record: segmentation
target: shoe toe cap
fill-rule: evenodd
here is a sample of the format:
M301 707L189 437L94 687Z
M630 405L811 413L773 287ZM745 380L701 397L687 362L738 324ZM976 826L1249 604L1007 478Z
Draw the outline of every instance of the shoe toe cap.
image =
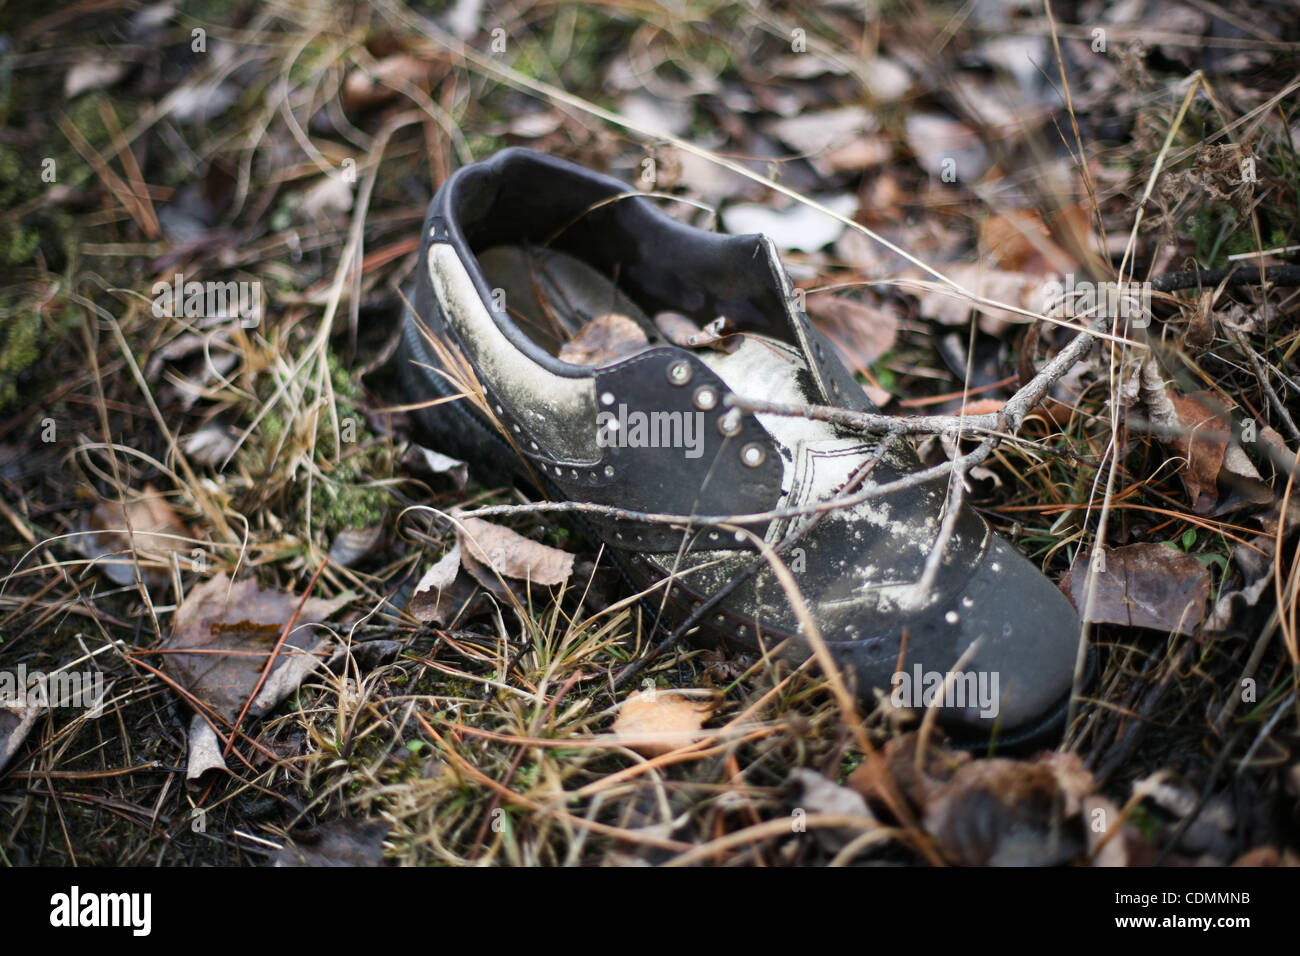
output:
M1043 573L1003 539L994 536L952 611L944 613L947 621L955 611L960 634L958 653L978 642L965 671L985 675L988 686L996 685L997 706L991 708L969 707L954 715L961 724L973 725L988 734L995 729L1004 737L1050 719L1060 709L1072 686L1081 630L1079 618L1069 600Z

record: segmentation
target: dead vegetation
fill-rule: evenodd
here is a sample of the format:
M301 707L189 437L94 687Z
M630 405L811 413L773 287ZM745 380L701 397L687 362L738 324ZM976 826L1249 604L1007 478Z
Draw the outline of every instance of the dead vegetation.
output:
M1258 2L1248 23L1212 2L886 5L865 19L859 6L708 2L689 6L381 3L192 4L0 10L0 263L0 668L103 673L101 710L0 707L0 860L12 864L321 861L475 864L1005 864L1296 863L1300 653L1298 281L1287 269L1300 245L1299 20L1291 4ZM452 169L517 143L615 172L691 222L773 234L813 317L850 356L888 427L1058 581L1086 615L1100 673L1077 697L1065 741L1053 754L975 755L944 748L938 729L880 699L861 706L820 670L681 646L626 675L663 636L567 516L417 444L390 363L425 203ZM260 284L260 311L189 302L184 279ZM1155 278L1140 312L1117 310L1128 286Z

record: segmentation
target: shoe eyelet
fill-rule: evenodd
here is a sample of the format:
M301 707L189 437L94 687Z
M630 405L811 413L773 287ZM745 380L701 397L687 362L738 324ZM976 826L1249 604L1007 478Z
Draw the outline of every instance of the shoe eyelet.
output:
M715 541L719 539L720 535L718 531L713 531L708 534L709 539Z
M766 452L762 447L756 443L750 443L743 448L741 454L741 460L744 465L751 468L756 468L762 465L766 457Z
M497 415L503 415L504 413L503 407L499 404L494 405L494 409Z
M600 397L601 404L608 406L613 404L615 400L615 395L611 392L604 392Z
M683 386L689 383L692 377L692 370L690 364L684 360L671 363L667 371L667 376L670 383L679 386Z
M718 430L725 437L733 437L741 432L742 428L742 423L739 409L732 409L718 420Z
M717 393L712 387L706 386L702 386L696 390L694 397L694 404L696 408L702 411L708 411L713 409L717 404Z
M606 465L603 470L605 477L611 478L615 475L615 470L612 465Z
M530 441L529 446L531 450L535 451L539 450L539 447L535 441Z

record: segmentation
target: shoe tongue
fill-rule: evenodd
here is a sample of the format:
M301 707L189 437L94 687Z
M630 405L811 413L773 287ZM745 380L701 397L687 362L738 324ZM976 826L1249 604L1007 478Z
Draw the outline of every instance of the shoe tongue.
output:
M742 346L730 353L707 349L696 351L695 356L719 376L731 391L740 396L775 403L801 405L822 404L807 364L797 350L788 344L763 335L748 333L741 336ZM839 441L833 426L827 423L801 417L757 412L756 417L773 438L793 454L801 445L810 446Z

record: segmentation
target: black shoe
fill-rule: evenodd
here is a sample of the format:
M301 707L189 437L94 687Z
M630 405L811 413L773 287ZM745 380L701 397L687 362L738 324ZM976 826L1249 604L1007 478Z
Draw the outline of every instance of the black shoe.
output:
M680 224L618 181L533 151L510 149L454 173L431 204L399 362L411 401L466 396L420 409L416 418L444 451L468 459L492 478L527 481L550 497L654 515L713 517L770 514L744 526L780 552L840 668L867 701L878 688L904 706L941 705L941 718L957 735L1010 742L1059 726L1076 658L1081 625L1071 605L1052 583L970 509L963 509L928 594L918 587L947 499L943 480L817 512L816 503L893 481L921 469L913 449L800 417L744 413L727 405L727 395L875 411L832 347L796 306L792 286L772 242L760 235L724 236ZM668 628L690 625L690 638L807 659L810 648L779 578L747 535L714 523L634 521L605 511L580 515ZM737 332L714 348L680 347L682 315L701 328L724 316L721 332ZM601 331L615 333L605 359L564 346L576 333L587 344ZM966 656L963 672L944 689L939 682Z

